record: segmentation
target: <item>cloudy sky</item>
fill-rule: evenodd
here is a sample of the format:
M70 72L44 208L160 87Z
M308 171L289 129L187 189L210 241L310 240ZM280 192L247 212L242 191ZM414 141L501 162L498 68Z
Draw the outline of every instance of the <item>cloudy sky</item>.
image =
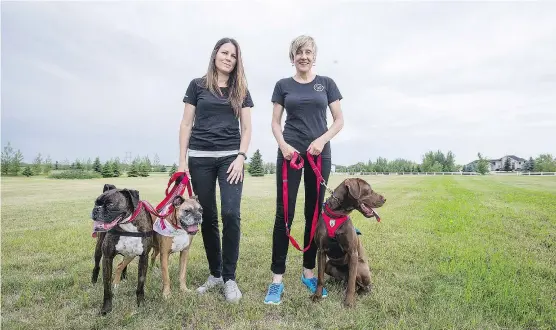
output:
M316 39L319 49L315 71L334 79L343 95L344 129L332 140L333 162L344 165L379 157L419 160L429 150L453 151L460 165L473 160L478 151L493 159L509 153L528 158L545 152L556 153L556 5L537 2L410 3L402 2L227 2L97 2L3 2L1 18L1 65L2 147L9 141L30 162L38 152L60 161L100 156L102 160L115 157L158 154L162 162L168 164L178 161L178 131L183 109L182 98L190 80L205 73L213 45L220 37L236 37L242 48L248 83L255 105L252 112L254 130L249 154L260 148L265 161L274 161L276 144L270 128L271 108L270 99L276 80L295 74L287 55L290 41L299 34L310 34Z

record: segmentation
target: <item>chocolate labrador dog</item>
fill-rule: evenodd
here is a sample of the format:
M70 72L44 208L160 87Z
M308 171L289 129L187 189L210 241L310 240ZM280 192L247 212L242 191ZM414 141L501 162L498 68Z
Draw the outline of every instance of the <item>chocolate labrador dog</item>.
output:
M321 300L325 273L332 277L343 281L347 280L347 288L344 302L345 306L350 307L354 306L356 288L360 291L369 291L371 283L370 269L367 262L364 249L349 215L353 210L357 210L367 218L375 217L380 222L380 218L374 209L383 206L386 200L383 196L375 192L367 182L358 178L348 178L339 185L325 203L323 211L319 217L314 239L318 249L317 255L318 277L317 290L312 297L313 301Z

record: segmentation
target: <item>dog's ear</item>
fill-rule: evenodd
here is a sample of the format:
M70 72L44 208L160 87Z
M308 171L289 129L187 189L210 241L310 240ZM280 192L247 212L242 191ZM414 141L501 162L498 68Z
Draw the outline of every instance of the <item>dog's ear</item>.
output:
M354 200L358 200L361 196L361 187L362 189L360 182L361 181L356 178L349 178L344 181L344 183L347 189L348 193Z
M137 208L140 198L139 197L139 193L137 190L127 189L122 189L121 192L122 193L125 195L128 200L132 205L134 210Z
M192 199L198 202L199 202L198 196L196 195L192 195L191 198Z
M172 205L176 208L178 208L185 200L182 196L178 195L174 197L172 201Z
M105 184L103 188L103 193L109 190L116 189L116 187L114 185L110 184Z

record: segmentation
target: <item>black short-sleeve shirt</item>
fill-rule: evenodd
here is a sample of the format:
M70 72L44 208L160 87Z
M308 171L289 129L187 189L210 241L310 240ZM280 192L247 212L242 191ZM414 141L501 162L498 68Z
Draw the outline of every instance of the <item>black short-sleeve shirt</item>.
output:
M341 100L342 96L333 79L325 76L316 75L313 81L309 83L300 83L296 81L291 77L282 79L277 82L273 93L271 101L278 103L284 107L287 114L283 134L284 140L300 152L304 154L312 141L324 134L328 130L327 123L326 111L329 104L337 100ZM322 152L323 157L330 157L330 143L327 143Z
M224 151L239 150L241 138L240 134L239 121L235 115L232 107L227 99L228 95L228 88L221 88L223 96L216 96L203 86L201 77L191 80L182 102L196 106L195 113L195 118L189 143L189 149L204 151ZM253 107L254 105L248 90L242 106L245 107Z

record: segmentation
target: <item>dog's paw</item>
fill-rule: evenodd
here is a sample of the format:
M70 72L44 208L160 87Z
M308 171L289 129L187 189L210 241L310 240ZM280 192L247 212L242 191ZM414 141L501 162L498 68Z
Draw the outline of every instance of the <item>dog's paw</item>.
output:
M361 295L367 294L371 292L372 290L372 285L366 285L368 286L363 286L358 289L357 293Z
M138 294L137 297L137 307L140 307L143 302L144 304L144 294Z
M111 303L105 303L102 308L100 312L98 313L103 316L104 316L111 312L112 311L112 307Z
M117 293L119 287L119 283L114 283L113 286L113 293Z
M344 301L344 306L348 308L350 308L354 307L355 303L355 299L353 298L346 298Z
M164 289L162 295L164 299L168 299L169 298L171 293L169 289L165 289L165 291Z
M193 291L185 286L180 286L180 288L181 292L186 293L190 293Z
M322 294L319 294L321 295L315 293L315 295L314 293L311 297L311 299L313 302L317 302L322 300Z

